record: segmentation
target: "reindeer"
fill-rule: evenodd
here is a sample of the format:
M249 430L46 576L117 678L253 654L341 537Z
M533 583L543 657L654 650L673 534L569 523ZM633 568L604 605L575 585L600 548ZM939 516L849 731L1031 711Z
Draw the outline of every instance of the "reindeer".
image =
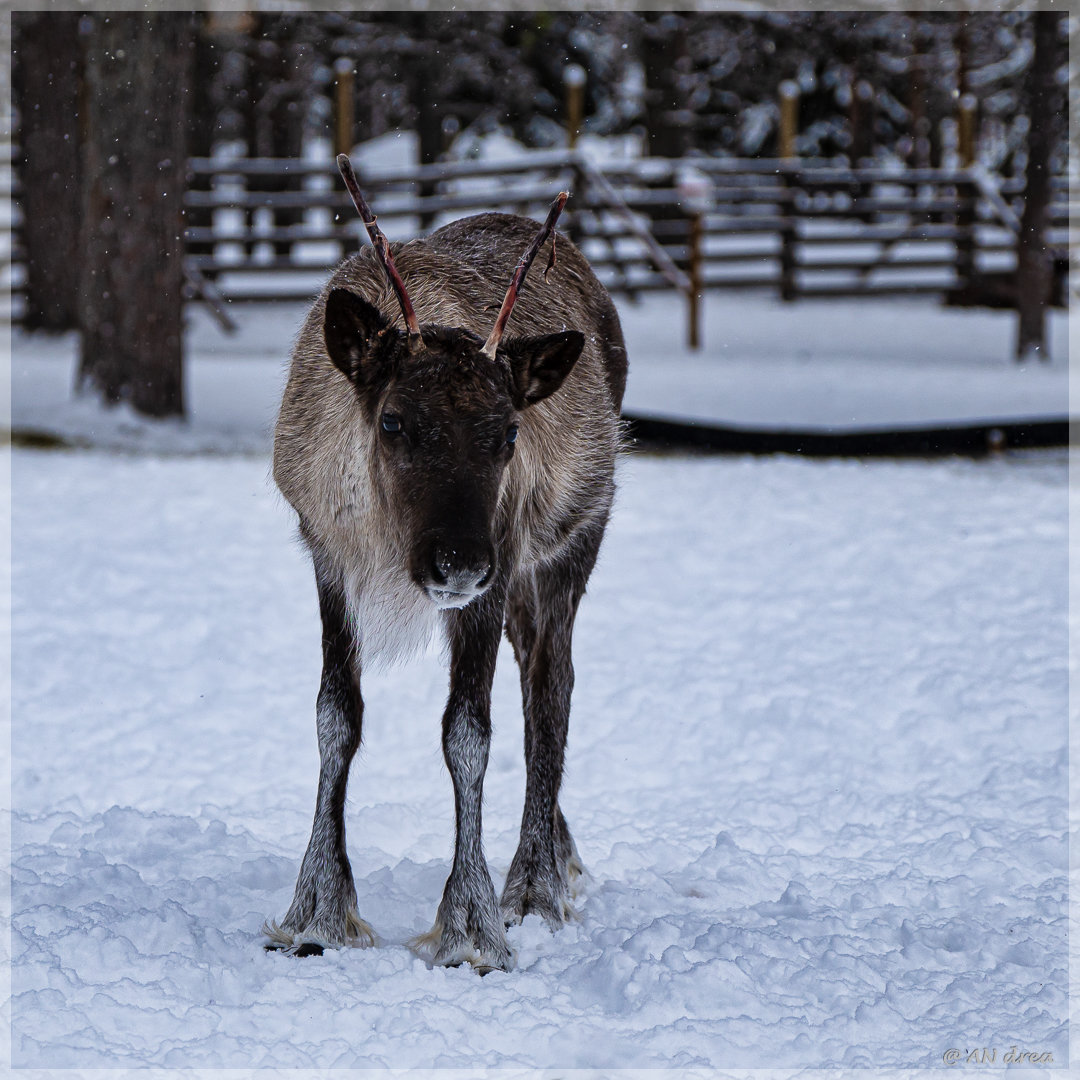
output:
M424 646L440 626L448 647L451 686L442 722L442 746L455 796L455 854L433 929L409 944L436 965L469 963L482 973L513 966L504 928L535 912L554 930L573 916L569 886L584 870L558 802L573 683L571 639L576 612L595 562L612 503L627 357L616 309L581 253L561 235L558 264L552 230L568 194L561 193L542 228L520 216L487 213L454 222L423 239L389 246L361 194L346 155L337 162L373 244L340 264L311 308L295 346L275 434L273 475L298 517L300 532L313 560L322 624L323 667L316 712L321 763L313 828L290 907L281 922L263 926L271 947L306 956L329 946L374 944L373 930L360 918L345 842L344 807L348 769L362 737L361 670ZM490 739L490 696L498 646L504 625L519 666L524 708L527 781L519 843L498 901L481 847L481 800ZM518 296L530 265L551 236L546 287ZM491 313L507 277L512 280L492 328ZM512 309L515 334L503 337Z

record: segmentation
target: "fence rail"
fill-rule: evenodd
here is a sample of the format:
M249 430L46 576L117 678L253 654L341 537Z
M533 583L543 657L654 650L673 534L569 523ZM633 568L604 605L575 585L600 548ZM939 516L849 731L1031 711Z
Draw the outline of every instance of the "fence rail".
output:
M1023 193L1014 182L999 182L976 169L921 169L853 168L830 161L699 159L680 161L649 159L595 165L579 155L562 151L533 153L505 163L458 162L404 168L358 170L360 180L390 239L406 239L467 213L496 209L542 217L555 191L569 187L574 193L561 226L578 242L609 290L631 294L669 288L773 288L783 297L938 293L969 302L1008 301ZM334 264L364 243L362 227L330 161L194 158L189 161L186 243L191 294L211 302L308 299ZM1052 224L1046 239L1056 250L1060 280L1066 269L1070 214L1068 182L1059 176L1053 183ZM16 217L9 259L17 265L22 256Z

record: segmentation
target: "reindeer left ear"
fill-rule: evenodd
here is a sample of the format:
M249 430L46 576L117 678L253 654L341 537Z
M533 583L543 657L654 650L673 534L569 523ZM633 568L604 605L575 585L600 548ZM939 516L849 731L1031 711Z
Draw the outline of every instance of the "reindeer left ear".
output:
M511 366L514 406L523 409L546 398L558 390L578 359L584 347L584 335L578 331L565 331L545 336L513 339L500 347Z

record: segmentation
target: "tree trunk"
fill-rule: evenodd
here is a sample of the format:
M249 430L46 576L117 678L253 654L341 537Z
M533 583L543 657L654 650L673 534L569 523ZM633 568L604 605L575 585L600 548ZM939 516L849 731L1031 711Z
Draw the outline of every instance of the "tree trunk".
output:
M303 124L301 57L290 39L296 28L295 14L260 13L253 16L253 25L250 35L254 47L250 50L247 106L248 152L250 156L297 160L302 156ZM279 176L249 176L247 186L249 191L283 192L299 190L299 177ZM272 210L274 228L285 228L302 224L304 216L302 209L277 207ZM288 257L292 252L292 241L279 239L273 244L275 256ZM251 210L248 221L255 222L255 213Z
M672 13L646 15L642 30L642 54L646 85L645 98L646 152L650 157L680 158L686 155L692 144L692 115L687 106L684 80L690 63L685 15Z
M1060 16L1057 12L1039 11L1031 16L1034 21L1034 52L1027 76L1026 99L1029 121L1025 197L1017 248L1017 292L1018 326L1016 357L1021 361L1034 357L1049 360L1048 344L1046 338L1046 308L1050 297L1052 265L1046 239L1051 191L1050 161L1053 143L1054 123L1052 104L1056 66L1056 42Z
M437 53L439 39L431 40L428 14L412 13L411 27L417 50L406 78L410 99L416 111L416 117L419 165L431 164L437 161L442 151L442 114L431 84L431 72L439 61ZM422 198L435 195L437 185L430 181L420 183L418 193ZM422 232L430 228L435 216L426 212L420 216L420 228Z
M690 62L685 14L666 12L642 14L640 46L645 78L645 153L651 157L675 159L685 157L691 146L691 114L687 107L685 78ZM679 205L658 203L649 206L648 215L654 223L683 219L689 231L689 220ZM648 182L648 186L660 189L671 186L675 177L658 177ZM684 259L680 264L681 270L689 269Z
M86 56L87 132L84 160L82 260L80 290L81 349L78 388L99 393L109 404L127 400L137 411L155 418L183 414L182 326L183 288L183 197L186 175L186 133L195 28L190 15L180 13L93 15Z
M80 220L80 88L82 73L82 46L79 33L80 14L74 12L14 12L13 17L13 92L20 119L21 240L25 249L25 305L22 322L26 328L58 332L77 327L78 299L78 251Z

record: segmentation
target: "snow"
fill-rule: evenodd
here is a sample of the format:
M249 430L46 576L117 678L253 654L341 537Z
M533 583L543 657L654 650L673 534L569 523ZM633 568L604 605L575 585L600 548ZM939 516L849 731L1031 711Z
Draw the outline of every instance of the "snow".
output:
M510 932L514 972L429 969L403 943L430 926L451 859L453 792L438 747L446 677L437 655L365 678L365 744L352 773L347 819L361 914L376 927L378 946L298 960L262 951L261 923L286 909L310 826L318 764L313 711L319 675L319 624L310 570L268 474L269 434L302 305L235 309L242 332L230 339L192 307L188 341L189 422L159 425L73 397L76 341L12 335L10 427L94 448L69 451L4 448L0 477L12 512L11 747L10 1000L1 987L15 1068L892 1068L939 1068L950 1047L1029 1051L1068 1066L1068 499L1065 452L1007 455L981 462L813 462L791 459L629 457L621 463L619 503L574 636L577 679L563 804L591 878L578 902L582 919L552 936L534 916ZM841 430L1065 416L1069 411L1066 316L1051 314L1051 362L1012 362L1012 313L945 310L925 300L780 302L767 292L705 297L705 350L686 350L683 304L667 295L620 303L633 367L626 408L643 415L775 429ZM512 655L504 643L494 693L495 733L486 785L486 851L498 887L513 855L524 784L519 690ZM393 133L356 149L358 165L384 169L416 161L413 137ZM596 160L632 157L636 141L583 135L578 146ZM518 160L523 147L501 131L477 143L486 160Z
M937 1068L949 1048L1033 1051L1067 1064L1067 497L1065 452L1005 455L980 462L814 462L791 458L626 457L614 519L575 630L576 684L563 806L590 875L577 922L552 936L535 916L509 932L518 963L511 974L430 969L403 944L430 927L451 860L453 796L438 744L447 677L437 655L365 677L365 743L352 774L346 824L361 913L377 930L378 947L298 960L262 951L262 920L286 911L310 826L318 767L314 722L320 635L312 574L269 477L269 435L302 305L235 306L240 333L226 338L200 307L189 307L188 422L159 425L73 397L76 340L13 333L10 427L92 449L10 449L13 519L11 1052L13 1066L43 1068ZM682 304L663 295L620 306L632 358L627 408L642 414L764 427L830 430L1067 415L1067 321L1051 315L1051 362L1014 364L1011 313L944 309L926 300L781 303L768 293L708 294L702 353L685 349ZM504 644L494 691L495 733L485 791L486 853L498 888L514 850L524 784L519 688L511 652Z
M535 916L509 932L518 965L510 974L430 969L402 944L430 926L451 858L453 793L438 748L446 676L436 655L365 679L365 746L353 770L346 823L361 912L379 934L378 947L297 960L261 950L261 921L286 909L309 829L318 765L314 728L320 633L311 572L260 454L172 456L13 449L12 1065L39 1068L621 1067L936 1068L949 1048L1017 1046L1067 1064L1067 491L1064 453L1019 454L981 462L810 462L788 458L628 458L621 466L618 505L575 632L576 684L563 806L592 879L579 904L582 920L551 936ZM486 785L486 852L498 887L514 850L524 784L519 693L512 655L504 645L494 691L495 733ZM233 408L263 415L260 387Z
M390 170L412 168L419 159L419 138L416 132L395 130L357 144L350 153L354 166L362 172L371 167ZM329 163L330 153L324 155ZM329 148L323 145L323 151Z
M1069 414L1067 314L1054 310L1049 319L1051 360L1019 365L1010 356L1016 321L1012 312L945 308L930 300L806 300L787 305L768 293L708 292L703 303L703 349L695 353L685 346L686 317L683 303L670 294L648 295L639 304L618 300L632 365L625 410L638 415L734 425L752 429L840 431L1034 419L1061 419ZM125 410L104 412L93 402L72 400L76 361L76 337L47 338L14 331L10 411L14 430L50 434L88 444L193 451L266 450L283 383L288 352L305 313L305 304L233 305L230 313L240 327L236 336L225 336L202 307L189 306L187 387L190 421L165 427L146 423Z
M993 420L1065 417L1068 413L1068 313L1054 310L1048 320L1051 361L1019 364L1012 357L1016 316L1013 312L947 308L927 299L814 300L785 303L764 292L741 296L722 292L707 295L703 323L704 349L697 355L684 347L686 318L682 304L668 296L651 296L636 310L619 309L626 318L632 370L625 409L645 415L687 418L768 429L833 430L927 426Z

